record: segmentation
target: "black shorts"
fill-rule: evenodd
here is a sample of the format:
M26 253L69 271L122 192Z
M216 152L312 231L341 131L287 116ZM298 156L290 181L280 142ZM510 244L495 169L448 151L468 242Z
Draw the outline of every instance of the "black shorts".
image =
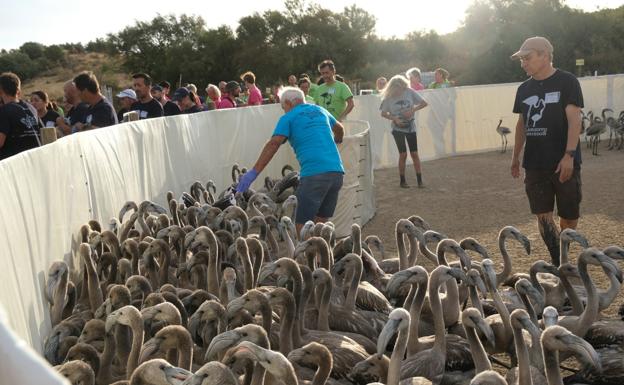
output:
M417 143L417 139L416 132L406 133L400 132L393 129L392 134L395 140L399 153L406 153L406 146L405 142L407 141L408 147L409 145L410 152L417 152L418 150Z
M582 198L582 187L580 170L575 169L571 178L567 181L563 183L559 182L559 174L552 171L536 170L526 170L525 183L525 190L528 197L532 214L541 214L553 211L556 200L558 216L564 219L571 220L579 219L580 213L579 209Z

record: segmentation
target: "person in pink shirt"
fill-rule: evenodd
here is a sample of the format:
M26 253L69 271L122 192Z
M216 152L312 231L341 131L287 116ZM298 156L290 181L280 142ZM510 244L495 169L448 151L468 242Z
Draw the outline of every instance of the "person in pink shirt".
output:
M235 81L231 81L226 84L225 89L225 93L222 93L221 100L219 104L217 105L217 109L233 108L237 107L236 98L239 94L241 90L240 85Z
M413 90L418 91L425 89L425 87L421 82L421 72L419 68L413 67L415 68L410 68L406 73L406 77L408 78L410 82L410 86Z
M261 105L263 100L261 92L255 83L256 78L253 72L248 71L241 75L241 80L243 80L247 89L248 89L249 93L247 104L248 106Z

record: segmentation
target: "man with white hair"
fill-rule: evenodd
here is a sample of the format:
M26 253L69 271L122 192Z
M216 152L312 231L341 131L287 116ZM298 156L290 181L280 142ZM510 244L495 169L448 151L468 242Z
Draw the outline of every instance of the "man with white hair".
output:
M63 85L64 96L65 100L70 107L65 113L65 118L61 117L57 118L56 125L62 129L64 135L68 135L77 131L76 125L79 123L84 124L89 107L88 104L81 101L79 93L73 80L69 80Z
M336 144L342 142L344 131L344 126L325 109L319 106L305 103L305 96L300 89L292 87L285 87L280 94L280 103L285 113L278 122L271 138L265 145L254 166L240 178L237 188L237 192L245 192L270 161L283 143L288 140L294 151L301 168L300 173L300 183L296 193L298 201L295 221L298 235L305 222L309 220L316 222L325 222L334 214L339 192L342 186L344 170L338 149Z

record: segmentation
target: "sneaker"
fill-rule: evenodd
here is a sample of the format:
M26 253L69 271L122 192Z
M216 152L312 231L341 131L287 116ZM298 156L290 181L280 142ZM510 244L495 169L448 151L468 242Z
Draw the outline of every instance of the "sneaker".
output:
M424 184L425 183L419 182L418 183L418 188L424 188L425 187Z
M409 185L405 182L400 182L400 187L403 188L409 188Z

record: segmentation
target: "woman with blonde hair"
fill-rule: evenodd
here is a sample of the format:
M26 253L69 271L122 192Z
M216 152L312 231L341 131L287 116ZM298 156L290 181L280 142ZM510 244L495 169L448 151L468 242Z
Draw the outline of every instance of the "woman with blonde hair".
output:
M395 75L388 83L381 94L382 102L380 108L381 112L381 116L391 121L392 134L395 140L399 153L399 160L398 164L400 180L400 187L405 188L409 187L406 181L405 174L405 167L407 156L406 141L409 148L417 178L418 187L423 187L420 160L418 154L416 131L415 112L427 106L428 105L417 92L410 88L410 82L402 75Z

